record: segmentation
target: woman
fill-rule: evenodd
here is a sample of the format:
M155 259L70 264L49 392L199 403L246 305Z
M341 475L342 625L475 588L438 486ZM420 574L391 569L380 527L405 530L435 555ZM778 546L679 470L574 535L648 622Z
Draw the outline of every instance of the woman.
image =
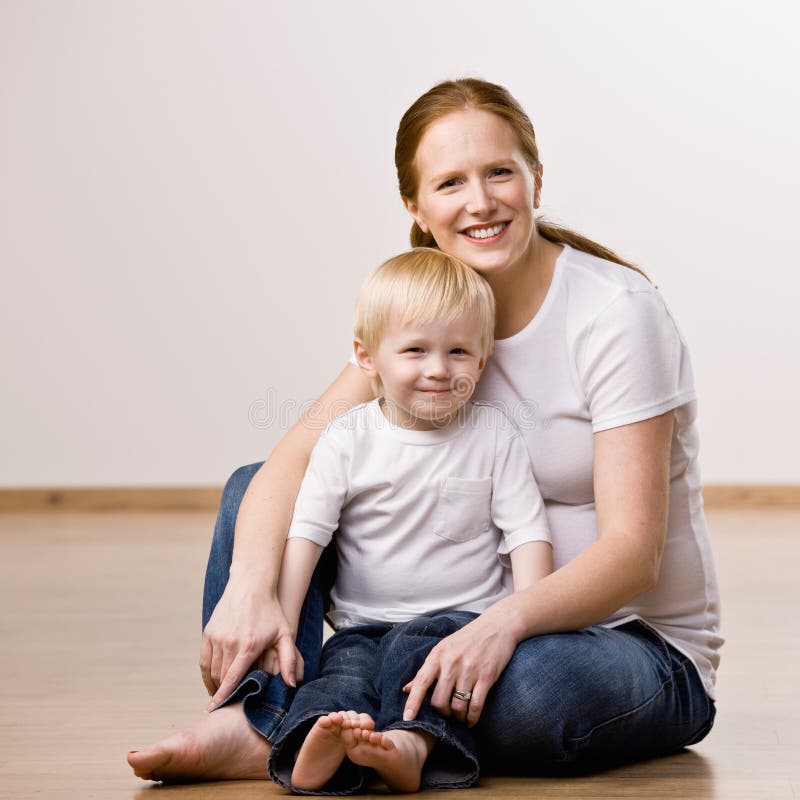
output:
M703 515L697 453L693 378L686 348L660 296L640 272L597 244L535 218L542 185L542 169L530 120L504 88L482 81L469 79L440 83L416 101L401 119L395 154L402 200L413 218L412 244L435 246L462 259L488 279L497 301L496 351L478 387L477 398L500 404L520 424L545 501L554 541L555 572L529 589L505 598L435 648L409 687L407 713L414 714L429 687L435 707L477 726L483 766L507 773L586 769L673 752L704 737L714 723L713 682L720 644L716 581ZM309 453L324 423L348 407L373 398L368 382L352 364L347 366L308 415L285 436L265 463L235 472L224 494L207 573L201 672L214 704L226 703L190 728L128 759L140 777L165 780L264 777L269 740L284 714L296 666L292 661L294 637L275 598L280 556ZM298 640L309 673L314 670L321 613L319 592L311 592ZM267 677L279 669L284 679Z

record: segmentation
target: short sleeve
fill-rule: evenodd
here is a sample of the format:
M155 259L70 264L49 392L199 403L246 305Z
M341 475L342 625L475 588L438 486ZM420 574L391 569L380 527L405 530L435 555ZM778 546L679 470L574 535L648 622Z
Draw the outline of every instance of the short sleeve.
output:
M588 328L583 350L578 359L578 369L591 416L593 433L657 416L695 399L694 381L688 350L660 295L654 291L624 291L602 311Z
M502 558L524 543L535 541L544 541L552 543L543 501L534 477L527 448L519 434L515 432L511 437L499 442L495 458L491 506L492 520L503 536L497 550L503 564L509 564L508 559Z
M337 529L341 510L347 495L347 474L348 452L340 432L329 428L323 434L313 449L306 472L297 497L288 536L304 538L324 547L330 543L333 532Z

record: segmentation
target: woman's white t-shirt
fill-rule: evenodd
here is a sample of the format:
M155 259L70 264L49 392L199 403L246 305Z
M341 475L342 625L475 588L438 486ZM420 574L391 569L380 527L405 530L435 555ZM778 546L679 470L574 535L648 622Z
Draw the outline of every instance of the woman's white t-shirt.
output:
M600 624L615 626L640 617L695 663L708 693L713 696L714 677L719 658L719 600L713 560L703 512L698 453L694 380L687 348L659 292L643 276L623 266L565 247L557 260L551 285L542 306L525 328L509 338L498 340L473 398L497 406L517 425L527 446L546 509L554 550L554 567L558 569L597 540L593 477L593 433L647 419L672 410L675 416L671 453L669 516L659 580L654 588L640 595Z

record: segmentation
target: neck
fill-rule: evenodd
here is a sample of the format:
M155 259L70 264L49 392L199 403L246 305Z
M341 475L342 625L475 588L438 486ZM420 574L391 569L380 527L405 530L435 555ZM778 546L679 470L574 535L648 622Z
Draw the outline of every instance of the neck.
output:
M551 283L556 261L563 248L546 240L535 231L525 254L519 261L498 275L485 275L495 295L496 313L495 338L502 339L514 335L527 325L541 307Z
M429 431L444 428L451 424L457 416L461 406L452 413L440 417L426 418L421 418L413 415L401 409L393 402L383 396L378 399L378 405L384 417L391 425L405 430L422 431Z

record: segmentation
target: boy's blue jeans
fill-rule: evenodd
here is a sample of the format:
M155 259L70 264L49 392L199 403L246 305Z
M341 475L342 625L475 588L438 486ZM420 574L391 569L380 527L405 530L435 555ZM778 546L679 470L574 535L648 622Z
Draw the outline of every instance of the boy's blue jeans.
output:
M417 618L401 624L361 626L340 630L327 641L322 653L320 677L300 687L275 738L269 762L270 774L278 783L294 791L290 778L297 750L317 718L333 711L351 709L372 715L378 730L404 729L426 731L438 740L424 767L421 788L464 788L475 782L479 771L475 740L471 731L455 718L446 719L425 702L414 721L403 722L403 710L407 697L401 688L414 677L430 651L438 642L475 618L474 613L453 611ZM318 794L351 794L365 789L374 775L371 771L345 761L333 779Z
M479 724L474 729L482 771L529 774L585 771L672 753L703 739L713 726L715 710L692 663L644 623L635 621L616 628L591 627L575 632L537 636L521 643L489 695ZM205 626L227 583L232 552L235 520L242 496L260 463L237 469L224 489L206 574L202 619ZM280 678L253 670L225 703L243 700L243 710L251 725L270 741L276 741L276 730L287 714L293 695ZM318 677L323 613L322 561L307 596L296 640L305 661L305 682Z

